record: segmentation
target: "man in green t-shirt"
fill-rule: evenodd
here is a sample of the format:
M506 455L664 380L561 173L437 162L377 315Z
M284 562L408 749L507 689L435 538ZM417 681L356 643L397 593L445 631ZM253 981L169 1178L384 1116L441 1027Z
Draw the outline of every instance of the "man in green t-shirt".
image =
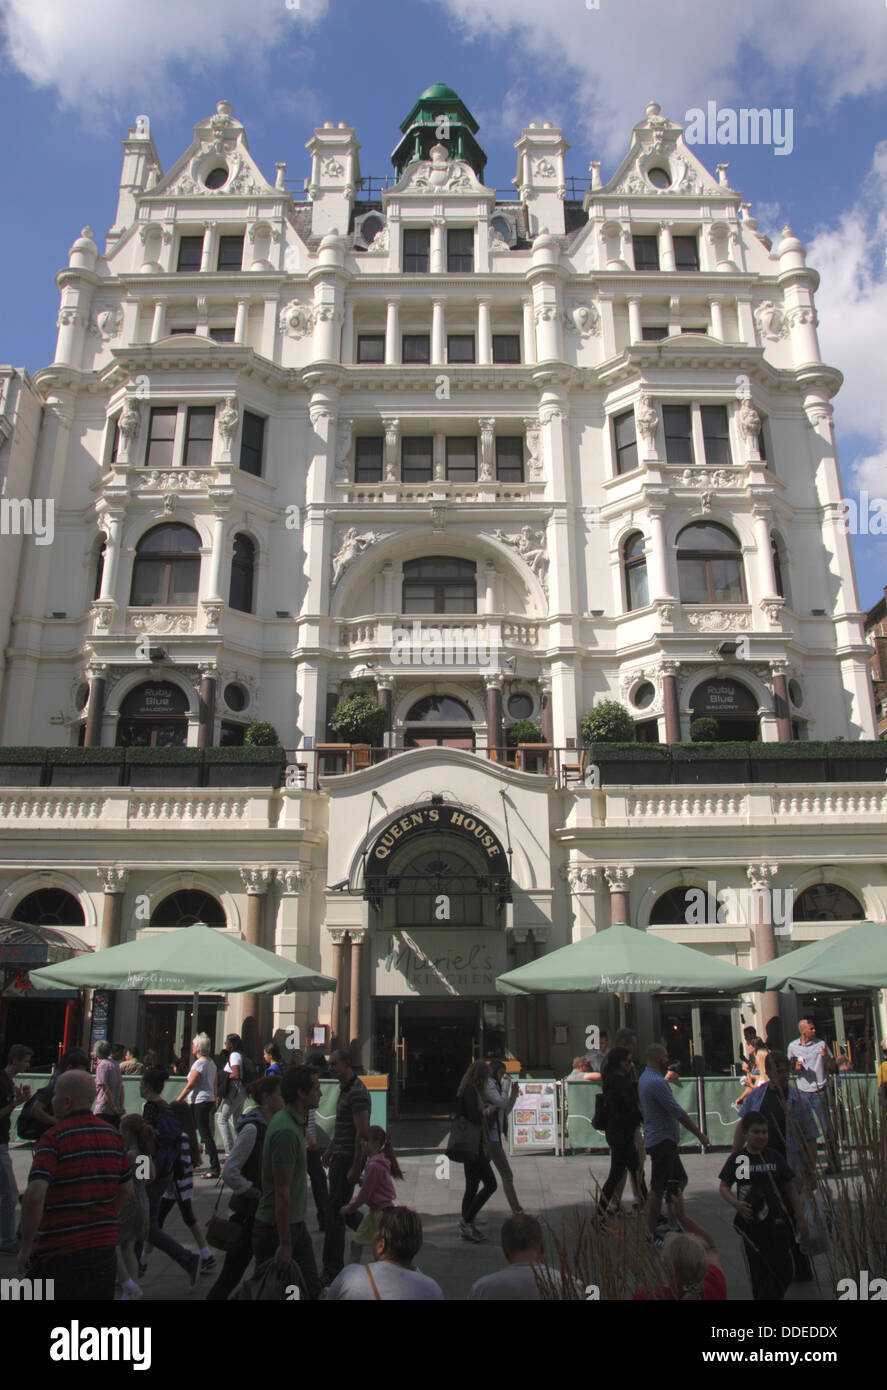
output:
M317 1300L321 1290L312 1243L305 1220L307 1196L307 1146L306 1129L308 1112L320 1103L320 1086L317 1074L311 1067L288 1068L282 1079L281 1092L285 1105L268 1124L262 1154L262 1193L253 1228L253 1250L257 1266L273 1256L278 1269L284 1269L293 1259L300 1268L308 1298Z

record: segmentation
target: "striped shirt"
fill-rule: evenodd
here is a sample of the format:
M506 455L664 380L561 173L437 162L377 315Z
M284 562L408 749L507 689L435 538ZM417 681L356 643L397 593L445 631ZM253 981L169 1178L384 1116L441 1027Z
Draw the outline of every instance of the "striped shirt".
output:
M115 1246L118 1238L116 1200L119 1187L132 1179L132 1168L119 1132L105 1121L86 1111L77 1111L49 1129L38 1142L28 1180L48 1183L43 1214L36 1242L36 1254L50 1257Z

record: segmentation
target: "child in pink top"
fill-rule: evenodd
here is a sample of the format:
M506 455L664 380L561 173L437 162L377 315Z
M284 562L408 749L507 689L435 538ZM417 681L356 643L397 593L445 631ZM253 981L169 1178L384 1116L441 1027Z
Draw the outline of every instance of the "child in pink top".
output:
M372 1252L381 1210L395 1205L396 1194L393 1179L401 1179L403 1174L393 1150L389 1136L381 1126L370 1126L368 1139L362 1142L366 1161L360 1188L351 1201L340 1209L343 1218L365 1204L369 1210L352 1237L351 1262L361 1264L363 1248L368 1246Z

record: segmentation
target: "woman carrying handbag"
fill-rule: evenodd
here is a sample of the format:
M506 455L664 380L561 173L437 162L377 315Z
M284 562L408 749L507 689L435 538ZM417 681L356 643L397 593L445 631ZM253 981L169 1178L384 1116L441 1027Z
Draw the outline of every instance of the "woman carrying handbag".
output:
M477 1243L482 1242L487 1238L475 1227L474 1220L497 1186L484 1138L484 1115L494 1109L484 1103L484 1092L490 1076L489 1066L484 1061L475 1061L469 1066L460 1083L457 1094L457 1106L447 1153L450 1158L465 1165L465 1188L459 1232L463 1239Z

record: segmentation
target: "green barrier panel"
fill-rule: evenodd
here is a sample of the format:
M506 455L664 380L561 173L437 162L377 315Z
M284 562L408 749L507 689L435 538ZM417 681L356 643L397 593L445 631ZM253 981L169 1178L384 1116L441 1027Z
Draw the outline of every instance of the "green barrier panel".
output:
M567 1117L565 1136L565 1144L567 1148L588 1149L601 1152L607 1152L606 1142L602 1132L594 1128L591 1122L596 1102L596 1097L600 1090L600 1082L564 1082L564 1089L566 1093Z
M705 1110L705 1130L713 1145L731 1147L739 1113L733 1102L744 1092L744 1077L705 1077L704 1082Z

